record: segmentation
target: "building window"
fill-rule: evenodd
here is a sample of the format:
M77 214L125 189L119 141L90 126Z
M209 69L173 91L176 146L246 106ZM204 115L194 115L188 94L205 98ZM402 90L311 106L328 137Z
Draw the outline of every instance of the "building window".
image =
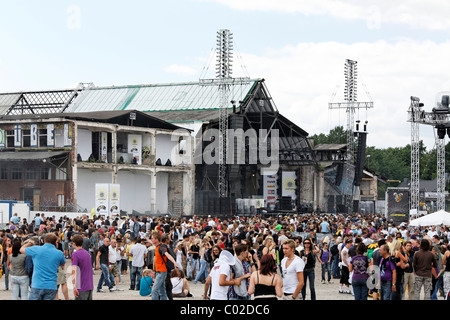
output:
M0 180L7 180L8 178L8 169L6 168L1 168L0 171Z
M39 147L47 147L47 129L40 129L38 130L39 140Z
M29 129L26 129L22 130L22 147L31 147L31 130Z
M67 180L67 169L65 168L59 168L56 170L56 174L55 179L58 180Z
M51 180L51 168L43 168L45 167L41 168L40 173L40 179L43 180Z
M7 130L6 133L6 147L9 148L14 148L14 130Z
M63 207L65 205L64 198L64 194L58 194L57 197L58 203L58 207Z
M36 180L37 178L37 169L35 168L26 168L25 177L26 180Z
M22 180L22 168L18 168L16 167L11 169L11 179L14 180Z

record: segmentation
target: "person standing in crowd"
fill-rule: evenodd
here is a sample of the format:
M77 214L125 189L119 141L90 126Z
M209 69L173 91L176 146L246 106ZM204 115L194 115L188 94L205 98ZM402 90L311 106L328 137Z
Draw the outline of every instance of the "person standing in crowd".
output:
M110 244L108 248L109 252L108 258L109 260L109 264L110 272L113 278L116 285L116 289L120 291L122 291L123 290L118 288L120 272L119 269L117 262L117 240L115 239L110 239Z
M393 242L390 253L394 260L396 264L396 290L392 294L392 300L402 300L403 293L404 277L405 272L404 271L408 266L408 259L405 252L405 248L402 243L401 240L395 239Z
M20 239L15 238L12 243L12 253L8 257L8 263L11 267L10 273L11 279L12 296L12 300L18 300L20 295L21 300L28 300L29 278L25 268L26 255L19 252L22 245Z
M152 300L168 300L166 289L166 282L167 270L166 263L168 259L173 263L175 267L181 269L181 266L178 265L172 256L167 250L165 245L161 243L162 237L159 231L153 231L152 233L151 242L155 247L154 267L156 272L153 286L152 291ZM150 241L148 237L146 241Z
M92 267L91 261L91 257L88 251L83 248L83 237L79 235L74 235L72 238L72 245L74 249L74 253L72 255L72 274L73 294L76 300L93 300L93 291L94 287Z
M203 296L205 299L207 295L207 289L211 283L211 291L210 300L227 300L228 287L233 285L237 285L241 283L241 281L249 277L252 274L246 274L240 277L236 278L231 278L231 274L232 266L234 266L235 262L234 256L227 250L222 250L217 261L211 271L207 279L205 286L205 292Z
M385 244L380 247L380 252L381 258L379 267L380 271L380 296L381 300L392 300L392 293L397 290L396 285L396 265L395 261L392 256L391 258L389 246L388 244Z
M442 258L442 263L444 268L443 285L444 297L446 297L447 298L450 292L450 250L448 247Z
M129 253L132 258L133 256L132 267L130 289L131 290L135 289L139 291L139 288L143 270L148 251L146 247L141 242L141 238L136 238L136 244L130 249Z
M11 239L7 236L6 236L2 244L1 250L0 257L1 266L3 271L3 276L5 280L5 290L9 290L9 274L10 272L7 261L8 256L8 252L11 248Z
M304 285L304 278L303 273L305 266L303 259L295 255L295 243L292 239L288 239L283 242L282 249L284 253L284 257L280 264L283 278L283 300L301 300L302 298L300 294L302 289Z
M57 271L59 266L65 266L65 261L64 254L56 248L57 236L53 233L48 233L45 237L45 242L43 246L33 246L30 242L26 243L20 248L20 252L32 257L33 261L33 274L30 293L29 300L54 300L57 292Z
M413 268L415 273L414 288L414 294L415 300L420 300L420 296L421 288L424 287L424 300L430 300L431 291L432 287L432 276L437 278L435 268L437 268L437 264L435 256L430 250L431 245L429 239L422 239L420 243L420 250L414 254L413 263Z
M271 255L264 255L260 260L260 266L257 270L252 272L252 274L250 278L250 282L248 290L249 295L254 295L254 300L277 300L283 296L282 285L282 281L278 275L274 270L274 261Z
M329 242L324 242L321 250L318 256L318 259L321 264L321 272L322 270L321 277L321 283L324 284L326 283L325 277L325 273L329 274L328 275L327 281L329 285L331 282L332 273L331 266L331 262L332 256L329 250L328 243Z
M312 238L308 238L304 240L304 250L301 251L300 255L305 263L303 274L304 278L304 285L302 289L302 297L304 301L306 298L306 286L309 278L309 285L311 296L311 300L316 300L316 296L314 283L315 279L315 266L316 256L320 251L319 247L315 245Z
M406 298L406 294L408 294L408 300L414 300L414 280L413 263L413 259L415 251L414 252L413 247L411 241L406 241L405 244L405 252L407 259L407 265L405 269L403 270L404 272L403 289L402 287L403 295L403 300L407 299Z
M348 251L352 245L353 241L350 237L345 240L345 245L342 247L341 252L341 277L339 285L339 293L341 293L346 293L351 294L350 287L349 289L350 284L349 279L350 274L349 269L349 264L351 260L351 258L349 254L348 255ZM346 286L346 291L344 292L343 289L344 286Z
M110 239L106 236L103 241L103 245L99 249L97 256L96 265L96 270L101 269L102 273L97 286L97 292L104 292L102 288L104 282L108 287L111 292L116 291L114 280L114 278L110 272L109 261L109 253Z
M249 257L248 246L244 243L240 243L234 248L235 254L234 256L235 262L233 269L233 277L238 278L242 277L248 274L250 278L252 271L253 267L246 261ZM248 300L252 297L248 293L249 282L248 278L244 278L239 284L229 287L228 294L228 300ZM251 263L253 266L253 261Z
M356 255L352 257L350 262L348 266L350 274L353 272L352 279L352 286L355 300L367 300L369 290L367 284L367 279L370 277L368 272L370 264L369 259L365 254L366 252L366 248L365 244L361 242L357 245L356 250Z
M200 244L200 254L199 252L200 258L200 269L195 278L194 283L195 285L200 279L204 283L206 280L209 271L207 259L206 255L208 250L210 249L211 245L207 239L203 239ZM177 259L179 257L178 253L177 255ZM181 253L181 250L177 251Z

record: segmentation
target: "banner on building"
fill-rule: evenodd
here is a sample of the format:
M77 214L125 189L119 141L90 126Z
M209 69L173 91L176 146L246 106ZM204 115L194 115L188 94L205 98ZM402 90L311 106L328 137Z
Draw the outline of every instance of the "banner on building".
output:
M142 165L142 136L137 134L129 134L128 137L128 153L132 153L134 159L135 158L136 159L136 163L140 165L141 163Z
M295 190L296 192L296 185L295 181L296 179L296 175L295 171L283 171L282 174L282 196L285 197L289 196L293 199L297 198L296 197Z
M275 208L275 206L277 198L277 175L264 175L263 178L263 189L264 195L263 193L264 198L266 201L266 207L273 209Z
M55 145L55 131L54 124L47 124L47 147L54 147Z
M31 124L30 127L30 146L33 148L37 148L38 146L38 128L37 124Z
M20 124L16 124L15 126L14 124L14 147L17 148L21 148L22 146L22 139L21 126Z
M107 162L107 132L101 132L100 142L101 148L101 161L103 162Z
M120 213L120 185L118 184L110 184L109 187L109 212L110 216L119 215Z
M95 213L98 217L98 215L103 215L107 216L108 215L109 207L109 185L107 184L101 184L97 183L99 184L95 184Z

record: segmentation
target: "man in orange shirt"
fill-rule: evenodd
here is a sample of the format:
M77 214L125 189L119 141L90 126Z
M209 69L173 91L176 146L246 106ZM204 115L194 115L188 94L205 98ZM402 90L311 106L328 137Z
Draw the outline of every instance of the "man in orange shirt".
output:
M152 234L151 240L152 244L156 247L155 252L154 265L156 273L154 283L152 289L152 300L168 300L167 295L165 287L165 282L167 274L167 269L166 264L169 259L173 263L176 268L182 270L182 267L177 264L175 260L170 254L167 250L166 246L163 244L161 242L162 237L160 233L155 230ZM149 240L147 236L148 242Z

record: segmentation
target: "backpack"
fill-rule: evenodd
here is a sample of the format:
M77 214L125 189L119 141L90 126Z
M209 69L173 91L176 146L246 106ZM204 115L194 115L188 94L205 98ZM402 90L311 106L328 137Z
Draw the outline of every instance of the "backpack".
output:
M161 253L161 246L164 246L169 254L174 258L175 261L176 257L176 256L173 250L168 246L161 244L160 244L158 248L160 256L165 264L168 272L172 271L175 267L172 261L171 261Z
M332 255L336 255L340 253L339 252L338 246L339 245L335 244L330 248L330 252Z

